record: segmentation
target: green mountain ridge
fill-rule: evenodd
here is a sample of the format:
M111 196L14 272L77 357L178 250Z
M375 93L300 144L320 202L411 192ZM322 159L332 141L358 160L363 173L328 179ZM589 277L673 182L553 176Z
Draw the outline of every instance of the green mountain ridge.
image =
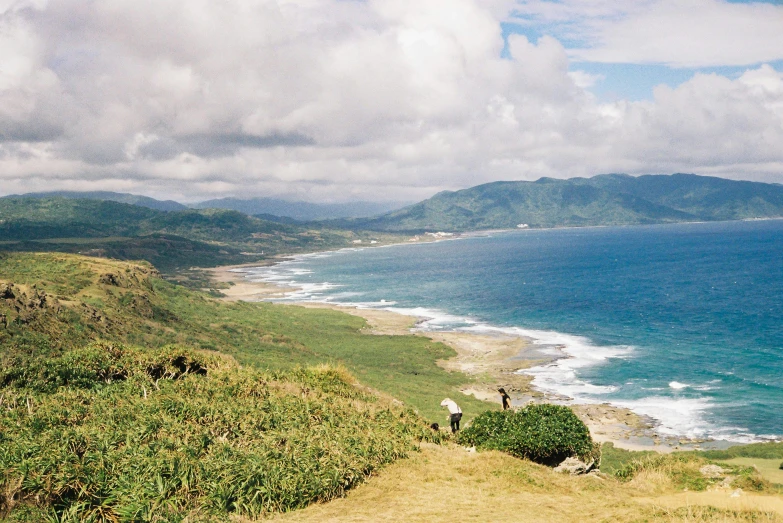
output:
M398 232L461 231L516 227L521 223L533 228L572 226L625 225L783 217L783 186L779 185L677 173L672 175L645 175L637 177L621 174L611 174L565 180L545 178L532 182L493 182L454 192L442 192L425 201L373 219L333 221L332 225L361 229Z
M158 200L147 196L107 191L52 191L48 192L28 193L20 195L12 195L0 197L0 199L7 198L48 198L59 197L71 199L84 199L108 201L130 204L162 211L174 211L187 209L188 207L182 204L172 200Z
M332 230L319 226L285 224L256 218L237 211L218 209L160 211L140 206L111 201L55 197L51 198L0 198L0 249L12 251L52 251L80 253L125 259L149 261L165 273L195 266L200 267L260 261L277 254L331 249L349 246L354 239L368 237L362 233ZM373 238L382 239L382 235L374 234Z

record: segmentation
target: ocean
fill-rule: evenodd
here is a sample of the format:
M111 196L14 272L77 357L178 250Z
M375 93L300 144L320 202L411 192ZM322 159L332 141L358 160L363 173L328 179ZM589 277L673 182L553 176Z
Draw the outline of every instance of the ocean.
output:
M542 350L558 357L550 363L524 371L534 376L534 387L585 403L608 402L656 419L660 434L747 442L783 438L783 220L509 231L440 242L351 249L300 256L289 262L247 271L252 279L297 286L302 289L288 296L289 300L314 300L382 308L426 318L420 329L514 334L531 338Z

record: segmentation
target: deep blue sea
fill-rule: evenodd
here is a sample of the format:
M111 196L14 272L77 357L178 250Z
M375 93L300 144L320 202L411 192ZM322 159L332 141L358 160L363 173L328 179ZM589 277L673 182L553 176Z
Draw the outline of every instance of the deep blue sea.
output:
M345 250L303 256L276 266L249 270L251 278L302 286L290 299L341 302L389 309L430 318L421 328L511 333L532 337L543 350L563 356L553 362L530 370L537 388L569 396L578 402L611 402L657 419L661 433L743 441L783 437L783 220L646 226L512 231L434 243Z

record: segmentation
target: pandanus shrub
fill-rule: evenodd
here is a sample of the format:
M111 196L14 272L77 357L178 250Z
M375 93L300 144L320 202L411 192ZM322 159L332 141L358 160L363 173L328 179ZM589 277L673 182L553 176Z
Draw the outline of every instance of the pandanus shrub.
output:
M149 350L100 343L5 373L0 392L0 517L15 521L120 521L226 519L231 513L254 517L296 508L340 496L385 464L406 455L421 439L434 437L424 422L410 410L382 400L358 387L344 370L326 366L273 373L239 367L231 360L216 354L173 347Z

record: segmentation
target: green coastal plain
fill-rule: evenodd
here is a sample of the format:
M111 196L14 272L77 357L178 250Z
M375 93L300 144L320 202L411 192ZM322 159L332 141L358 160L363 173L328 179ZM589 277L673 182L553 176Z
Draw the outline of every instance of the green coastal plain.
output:
M0 199L0 348L0 518L9 521L312 521L635 521L783 521L780 467L783 443L736 446L724 451L659 453L626 451L605 443L599 472L577 476L554 472L553 468L491 448L468 449L446 431L432 431L429 424L444 421L443 397L455 397L465 413L463 424L500 406L461 394L473 378L437 365L457 355L453 348L420 335L380 335L369 333L364 319L338 311L265 303L221 301L221 286L197 268L222 264L267 261L275 254L347 247L359 239L383 244L408 239L399 234L270 222L234 211L190 210L167 213L118 203L54 198L26 202Z

